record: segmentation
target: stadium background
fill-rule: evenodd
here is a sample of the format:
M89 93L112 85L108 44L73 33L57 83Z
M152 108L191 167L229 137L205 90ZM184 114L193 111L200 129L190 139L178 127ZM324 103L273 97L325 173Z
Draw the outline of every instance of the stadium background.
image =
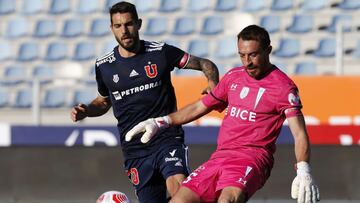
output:
M93 67L95 58L111 50L115 42L109 30L109 18L106 8L118 1L102 0L0 0L0 187L0 203L48 202L61 203L92 202L101 193L108 190L120 190L135 199L132 188L122 171L121 155L112 112L100 118L90 118L78 124L71 123L69 116L70 107L79 102L89 102L96 94ZM144 20L140 36L147 40L163 41L177 46L193 54L211 59L217 64L222 75L232 67L241 65L236 52L236 34L246 25L255 23L263 26L270 31L273 46L272 62L292 77L299 87L311 141L313 145L311 161L315 178L320 188L323 202L360 202L360 169L359 165L360 123L360 68L360 42L359 31L360 1L343 0L130 0L137 5L140 17ZM277 159L273 173L265 187L256 194L252 202L295 202L289 199L290 186L295 173L293 169L294 157L291 134L285 123L278 144ZM210 115L186 126L186 138L190 148L190 158L192 169L208 158L215 146L216 134L221 114L211 113ZM198 72L174 70L173 79L180 107L201 97L200 91L207 84Z

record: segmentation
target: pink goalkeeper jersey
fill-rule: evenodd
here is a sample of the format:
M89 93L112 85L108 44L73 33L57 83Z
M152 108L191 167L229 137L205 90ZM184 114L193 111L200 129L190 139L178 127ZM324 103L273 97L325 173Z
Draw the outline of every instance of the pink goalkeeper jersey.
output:
M202 102L208 107L214 108L219 111L226 109L226 113L219 132L217 149L212 156L212 158L243 154L260 158L262 163L272 164L273 160L272 155L275 151L275 143L285 119L292 116L302 115L301 110L302 107L297 88L293 81L285 74L273 65L273 70L261 80L257 80L249 76L246 72L243 67L234 68L228 72L210 94L203 98Z

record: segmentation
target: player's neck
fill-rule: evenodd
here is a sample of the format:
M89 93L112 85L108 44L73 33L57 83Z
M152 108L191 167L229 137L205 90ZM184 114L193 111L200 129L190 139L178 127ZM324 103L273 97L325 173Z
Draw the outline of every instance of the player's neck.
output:
M132 57L136 55L140 50L141 46L139 45L141 45L141 41L139 40L133 50L129 50L125 49L120 45L118 46L118 50L121 57L126 58Z

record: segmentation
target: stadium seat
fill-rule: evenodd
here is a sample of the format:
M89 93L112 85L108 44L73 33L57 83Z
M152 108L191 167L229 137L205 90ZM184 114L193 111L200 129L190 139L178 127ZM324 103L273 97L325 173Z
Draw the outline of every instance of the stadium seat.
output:
M157 4L155 0L135 0L134 4L135 4L136 7L138 12L140 13L144 13L153 11L154 10L158 10L157 8Z
M44 10L44 6L43 8L44 3L43 0L23 0L22 3L22 13L26 15L35 15L43 12Z
M213 35L221 33L223 33L225 25L224 26L224 21L223 17L219 16L209 16L204 19L202 26L201 34L208 35Z
M9 60L13 58L12 49L12 48L9 42L4 41L0 43L0 61L4 61Z
M93 59L95 58L96 50L95 44L92 42L87 42L83 41L76 44L75 51L73 59L76 60L81 61Z
M227 12L236 9L237 5L237 0L217 0L216 2L215 11Z
M70 11L70 0L52 0L50 4L49 14L50 13L55 15L62 14L66 13Z
M114 48L114 47L118 45L118 42L114 39L111 40L106 42L105 42L102 50L102 54L105 54L111 52Z
M114 4L119 2L119 0L106 0L105 3L104 7L104 11L105 13L109 13L109 10Z
M180 47L180 42L179 41L172 38L173 39L170 39L164 40L165 43L176 47Z
M327 26L321 26L320 25L319 30L325 30L332 33L336 32L336 27L338 23L342 23L342 30L343 32L347 32L351 31L352 16L350 15L346 15L342 14L340 15L334 15L331 20L331 23Z
M287 31L293 33L305 33L309 32L313 29L314 21L313 16L307 15L294 15L293 18L291 25L287 28Z
M62 60L66 58L67 58L68 50L67 46L66 44L62 42L56 41L57 42L53 42L48 45L46 54L45 59L45 60L50 61L57 61Z
M16 8L16 1L12 0L0 0L0 15L7 15L12 13L15 12Z
M358 0L343 0L336 6L339 8L345 10L355 10L360 8L360 1Z
M24 89L19 89L16 93L15 101L14 103L14 107L19 108L28 108L32 106L32 89L30 88L26 88Z
M316 63L312 62L303 62L296 64L294 73L297 75L315 75L317 74Z
M288 73L288 64L283 62L277 61L271 63L273 64L281 70L282 72L287 73Z
M39 79L41 84L43 84L51 82L53 77L55 76L54 68L51 67L46 65L39 65L35 67L32 72L32 76Z
M45 90L44 95L41 106L47 108L56 108L64 106L66 103L66 89L62 87L53 87L55 88L50 88Z
M255 0L257 1L251 0L244 0L243 6L241 7L242 9L242 11L247 12L255 12L260 11L265 9L267 5L266 6L265 0Z
M185 17L180 17L176 19L176 21L173 33L175 35L186 35L194 33L196 28L196 19L193 17L187 16L183 16Z
M9 86L13 85L17 85L24 82L26 77L27 77L26 71L24 67L16 65L6 66L3 75L6 80L2 81L1 84L5 85L9 85Z
M96 13L99 9L99 0L78 0L77 9L76 9L78 14L84 15L85 14L92 14Z
M56 24L55 20L51 19L44 19L37 21L36 26L34 33L34 37L41 38L45 38L53 36L56 34Z
M214 55L216 58L223 59L234 57L238 53L237 44L237 38L232 36L230 37L224 37L216 41L216 48L214 52Z
M328 2L327 0L305 0L300 4L300 8L305 11L318 11L326 7L326 6Z
M166 33L168 29L168 23L167 18L161 17L151 17L153 18L149 18L147 24L144 34L150 36L156 36L161 35Z
M7 22L6 37L11 38L18 38L23 37L28 35L28 21L24 18L20 17L16 17L18 18L11 19Z
M188 6L188 10L192 12L196 12L205 11L210 9L210 0L189 0L188 3L187 8Z
M205 39L194 39L189 42L188 51L191 54L200 57L207 57L209 54L209 41Z
M286 57L286 58L290 57L294 57L300 54L300 43L298 39L288 38L282 38L279 43L279 48L276 50L275 50L273 54L278 57Z
M63 27L62 36L68 38L77 37L83 34L84 28L84 24L82 20L78 19L69 19L67 20L66 20Z
M356 48L355 46L354 50L352 50L351 54L353 58L358 59L360 59L360 40L359 38L356 44Z
M1 88L0 91L0 108L3 108L9 105L10 98L10 94L8 90Z
M276 11L283 11L292 9L294 5L294 0L273 0L271 7L271 10Z
M267 15L262 17L260 22L260 26L264 27L269 33L275 33L280 31L281 27L280 16L276 15Z
M318 46L316 50L314 50L313 54L318 57L331 57L335 56L336 46L336 42L334 38L324 38L320 40Z
M177 11L181 9L181 0L161 0L160 7L159 11L164 12L173 12Z
M39 58L39 47L37 43L31 42L26 42L21 44L18 52L18 56L17 60L20 61L31 61L35 60Z
M89 36L94 37L102 37L110 34L111 32L110 26L110 22L108 18L103 18L99 19L95 19L91 22L91 26Z
M81 103L86 104L92 103L90 102L95 99L97 95L97 90L95 85L94 88L89 88L89 87L81 89L79 89L75 90L73 100L71 104L73 106Z

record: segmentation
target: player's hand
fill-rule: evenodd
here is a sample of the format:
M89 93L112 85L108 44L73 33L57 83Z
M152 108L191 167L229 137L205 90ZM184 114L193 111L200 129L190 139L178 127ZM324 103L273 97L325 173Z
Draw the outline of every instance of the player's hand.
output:
M132 128L125 136L125 141L131 141L132 138L136 135L140 133L145 132L144 133L141 138L141 142L143 143L147 143L159 130L169 127L170 123L169 121L170 121L168 116L163 116L165 117L151 118L141 122Z
M319 190L312 177L310 173L310 167L308 163L303 161L296 164L297 168L297 175L293 181L292 183L291 190L291 196L293 199L297 199L297 203L315 203L320 200L320 195Z
M87 111L88 109L87 105L83 104L78 104L78 105L73 107L71 111L71 115L70 115L73 122L75 122L83 119L87 117Z

